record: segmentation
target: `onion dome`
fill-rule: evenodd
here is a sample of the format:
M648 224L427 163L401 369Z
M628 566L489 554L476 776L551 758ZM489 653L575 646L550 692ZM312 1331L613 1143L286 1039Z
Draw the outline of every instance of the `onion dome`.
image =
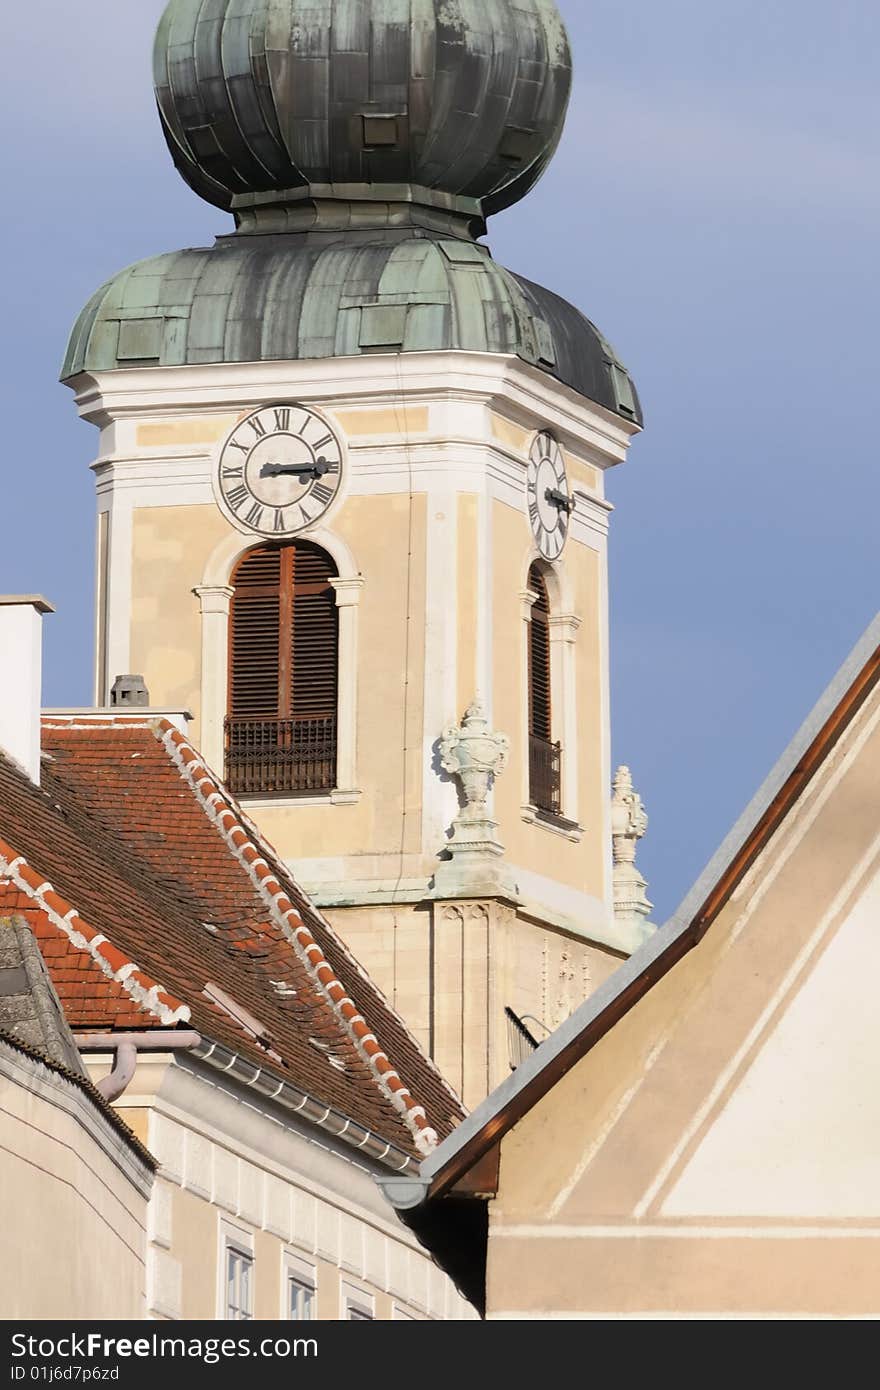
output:
M406 202L455 210L478 218L507 207L525 195L540 177L561 136L571 85L571 57L566 33L554 0L316 0L170 0L159 26L154 47L154 83L163 129L178 170L195 191L212 203L239 214L248 207L326 199Z
M554 0L170 0L158 29L154 53L156 94L165 135L179 171L196 192L234 215L237 229L208 248L179 251L142 262L113 277L86 305L73 330L62 372L63 379L122 368L316 359L365 353L457 350L517 356L620 417L641 425L638 397L627 372L595 326L566 301L499 266L479 237L488 215L522 198L542 174L561 136L571 83L569 44Z

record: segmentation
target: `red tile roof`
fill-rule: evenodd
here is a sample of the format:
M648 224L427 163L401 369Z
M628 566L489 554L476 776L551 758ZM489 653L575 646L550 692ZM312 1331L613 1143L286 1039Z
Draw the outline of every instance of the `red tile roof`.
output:
M463 1118L461 1104L326 921L302 894L281 861L171 723L143 716L99 720L51 717L43 721L43 785L37 789L9 761L0 759L0 908L21 910L35 931L72 1027L79 1030L145 1028L191 1023L200 1033L293 1084L403 1151L424 1155Z

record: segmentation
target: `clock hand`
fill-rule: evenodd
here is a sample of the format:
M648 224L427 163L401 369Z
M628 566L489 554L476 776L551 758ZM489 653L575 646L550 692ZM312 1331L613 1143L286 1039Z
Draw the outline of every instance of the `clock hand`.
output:
M288 465L268 463L264 464L260 471L261 477L275 477L283 475L295 475L300 483L304 485L314 480L321 479L329 470L329 462L322 456L311 466L305 468L301 465Z
M551 489L547 488L545 492L545 499L549 502L557 507L560 511L565 511L570 514L575 506L575 502L574 498L557 489Z

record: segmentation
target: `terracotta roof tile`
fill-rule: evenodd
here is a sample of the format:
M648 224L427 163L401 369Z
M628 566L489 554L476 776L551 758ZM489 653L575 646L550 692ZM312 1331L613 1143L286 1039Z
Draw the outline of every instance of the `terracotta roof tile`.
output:
M44 720L43 786L37 789L0 756L0 838L0 891L24 903L74 1028L129 1028L187 1021L208 1037L295 1085L396 1147L423 1155L463 1117L460 1103L382 996L228 794L214 779L191 746L168 722L129 717L104 721ZM222 997L235 1001L235 1016L216 1001ZM331 1055L313 1045L312 1038L329 1044Z

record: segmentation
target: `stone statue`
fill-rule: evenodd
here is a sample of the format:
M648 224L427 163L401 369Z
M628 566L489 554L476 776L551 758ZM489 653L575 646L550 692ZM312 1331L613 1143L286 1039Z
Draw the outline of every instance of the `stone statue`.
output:
M648 826L648 819L640 796L635 792L629 767L621 766L615 775L611 808L611 820L613 859L614 915L617 923L626 927L653 929L647 920L653 906L647 898L647 884L635 864L638 842L645 836Z

